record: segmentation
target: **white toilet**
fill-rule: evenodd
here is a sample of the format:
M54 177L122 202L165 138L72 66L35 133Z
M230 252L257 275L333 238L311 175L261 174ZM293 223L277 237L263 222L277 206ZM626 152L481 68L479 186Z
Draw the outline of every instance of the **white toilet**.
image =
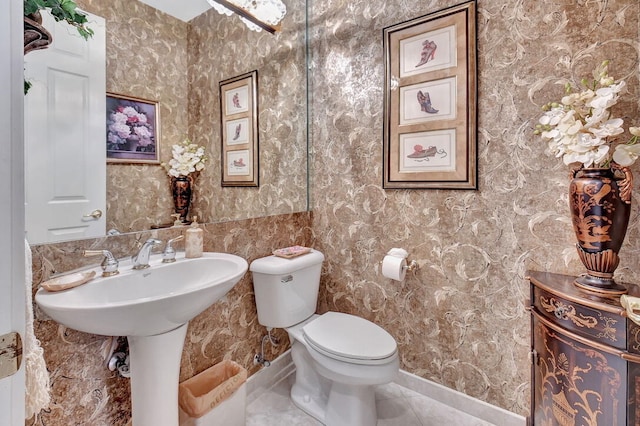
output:
M296 369L296 379L291 391L291 397L295 405L327 426L375 426L377 419L374 390L375 385L388 383L394 380L399 370L399 360L396 342L392 336L376 324L356 316L335 312L328 312L322 315L315 315L322 264L325 255L313 249L310 253L290 259L273 256L257 259L249 265L252 273L259 323L269 328L286 328L292 344L292 356Z

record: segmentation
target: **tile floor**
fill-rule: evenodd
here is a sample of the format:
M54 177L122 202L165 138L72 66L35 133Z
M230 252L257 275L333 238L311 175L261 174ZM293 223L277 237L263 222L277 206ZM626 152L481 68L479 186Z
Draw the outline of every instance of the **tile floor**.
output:
M394 383L378 387L376 394L378 417L377 426L492 426L492 424L455 409ZM246 421L246 426L321 426L322 424L296 407L289 398L291 375L261 395L247 406Z

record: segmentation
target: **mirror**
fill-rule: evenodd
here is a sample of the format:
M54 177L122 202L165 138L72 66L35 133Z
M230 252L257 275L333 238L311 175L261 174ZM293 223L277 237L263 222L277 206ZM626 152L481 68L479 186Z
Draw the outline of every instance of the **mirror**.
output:
M186 23L136 0L75 0L81 9L104 18L106 30L106 91L131 97L157 101L159 114L159 132L158 141L160 161L167 162L171 157L171 147L189 138L192 142L205 147L208 158L206 168L195 178L190 216L197 215L200 223L236 220L297 212L307 210L307 103L306 2L289 2L281 31L275 34L251 32L237 17L222 16L210 9ZM257 69L259 157L259 187L221 187L221 128L219 82ZM122 233L144 230L171 223L174 210L168 173L160 164L110 163L106 172L106 230L114 229ZM91 143L104 144L106 131L89 137Z

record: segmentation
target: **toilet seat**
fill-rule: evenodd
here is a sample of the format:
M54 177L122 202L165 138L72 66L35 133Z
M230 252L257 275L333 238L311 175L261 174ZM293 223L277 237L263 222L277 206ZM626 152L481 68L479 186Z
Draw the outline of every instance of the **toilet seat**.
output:
M304 326L302 330L304 339L311 348L330 358L354 364L366 365L386 364L397 352L397 345L395 339L381 327L365 319L352 315L335 312L327 312Z

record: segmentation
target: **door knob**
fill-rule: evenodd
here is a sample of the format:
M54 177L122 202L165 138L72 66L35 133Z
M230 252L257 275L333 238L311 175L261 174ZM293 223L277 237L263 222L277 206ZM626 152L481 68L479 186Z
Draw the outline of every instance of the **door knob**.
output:
M92 218L97 220L98 219L102 217L102 211L98 209L97 209L92 212L88 214L83 215L83 218Z

